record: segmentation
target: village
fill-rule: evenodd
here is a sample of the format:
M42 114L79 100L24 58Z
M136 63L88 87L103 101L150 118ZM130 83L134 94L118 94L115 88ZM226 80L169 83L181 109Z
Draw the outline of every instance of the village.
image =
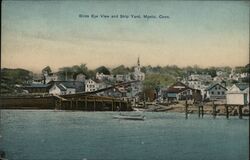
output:
M47 96L51 95L59 97L61 96L70 95L73 97L78 94L85 94L103 97L109 97L131 102L132 109L138 109L148 111L154 111L185 112L185 103L189 104L189 113L198 112L196 105L206 105L211 106L216 103L217 107L216 113L221 114L225 114L226 111L222 105L239 106L243 106L243 113L247 115L249 114L249 83L247 83L249 79L249 72L237 73L232 69L230 75L223 71L217 70L216 75L212 77L210 74L206 73L203 74L193 73L187 76L179 77L169 86L160 85L152 89L145 89L146 87L144 82L147 75L142 70L139 56L137 62L132 71L125 74L107 74L100 72L96 72L95 76L91 77L84 75L86 74L81 73L68 76L67 71L65 74L64 79L60 78L57 74L47 70L44 70L41 75L34 77L31 83L23 86L17 85L23 96L24 95L31 95ZM212 114L213 111L211 107L205 107L205 113ZM237 115L240 110L233 108L231 110L231 115ZM227 84L233 81L233 84Z

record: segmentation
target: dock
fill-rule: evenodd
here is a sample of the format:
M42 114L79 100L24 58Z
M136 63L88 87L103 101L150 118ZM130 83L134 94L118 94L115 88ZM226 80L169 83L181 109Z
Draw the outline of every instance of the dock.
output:
M123 100L118 98L109 97L101 96L91 96L87 95L89 96L84 96L80 98L70 98L66 99L62 97L58 96L56 97L55 104L55 109L62 110L73 110L92 111L132 111L131 103L128 101Z
M211 112L212 117L213 115L214 120L220 111L218 108L218 106L220 106L224 108L224 114L220 113L220 115L223 115L227 118L225 119L229 119L230 116L237 116L240 118L238 119L243 119L243 116L245 116L249 117L249 112L248 114L244 114L242 108L243 110L244 105L222 104L215 104L214 100L213 102L212 100L212 106L208 106L212 109ZM204 114L204 104L202 103L198 103L200 104L195 105L197 109L198 116L199 118L203 118ZM188 108L189 108L189 105L186 100L185 103L185 118L188 119L188 113L190 112Z
M130 101L117 98L101 96L89 95L85 95L74 97L73 95L71 96L63 97L65 96L55 95L51 95L49 96L44 96L46 97L40 96L33 96L19 97L15 96L9 97L0 97L0 109L45 109L66 110L71 110L92 111L132 111L132 107Z

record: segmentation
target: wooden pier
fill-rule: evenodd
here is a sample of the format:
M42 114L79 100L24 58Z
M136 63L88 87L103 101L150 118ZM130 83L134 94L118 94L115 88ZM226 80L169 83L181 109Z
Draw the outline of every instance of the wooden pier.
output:
M127 101L120 99L110 97L94 96L84 96L80 98L69 98L65 99L65 98L58 96L54 96L57 98L55 102L55 109L62 110L73 110L92 111L132 111L131 103L128 101Z
M212 107L211 105L212 110L211 115L213 116L214 120L218 114L219 110L217 110L217 106L220 105L220 106L224 106L225 112L225 114L223 114L228 120L230 115L233 116L239 115L238 116L240 120L241 118L242 120L243 116L248 116L249 118L249 113L248 115L244 115L242 109L245 106L241 105L224 104L215 104L214 100L213 102L212 100ZM202 103L199 104L195 106L197 106L197 110L198 116L199 118L203 118L204 114L204 104ZM188 119L189 107L189 105L186 99L185 104L185 119ZM235 112L236 110L236 114Z

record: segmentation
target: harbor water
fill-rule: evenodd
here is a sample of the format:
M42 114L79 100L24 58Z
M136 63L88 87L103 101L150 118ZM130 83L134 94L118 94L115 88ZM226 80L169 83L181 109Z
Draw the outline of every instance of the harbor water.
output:
M0 110L0 150L5 151L6 157L10 160L88 160L188 160L247 160L249 147L249 119L245 117L242 120L237 117L231 117L227 119L223 116L213 119L211 115L207 115L202 119L195 114L190 115L186 121L184 113L147 112L142 114L147 118L143 121L124 120L114 119L113 116L118 115L118 112L81 112L41 110Z

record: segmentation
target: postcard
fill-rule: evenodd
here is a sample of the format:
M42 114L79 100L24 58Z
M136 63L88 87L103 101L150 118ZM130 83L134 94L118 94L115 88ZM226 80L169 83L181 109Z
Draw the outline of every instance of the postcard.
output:
M223 159L232 160L249 160L249 80L250 74L249 51L249 11L250 3L246 1L163 1L135 0L127 1L101 0L63 1L57 0L49 1L3 0L1 4L2 13L1 22L1 56L0 119L0 159L5 160L138 160L219 160Z

